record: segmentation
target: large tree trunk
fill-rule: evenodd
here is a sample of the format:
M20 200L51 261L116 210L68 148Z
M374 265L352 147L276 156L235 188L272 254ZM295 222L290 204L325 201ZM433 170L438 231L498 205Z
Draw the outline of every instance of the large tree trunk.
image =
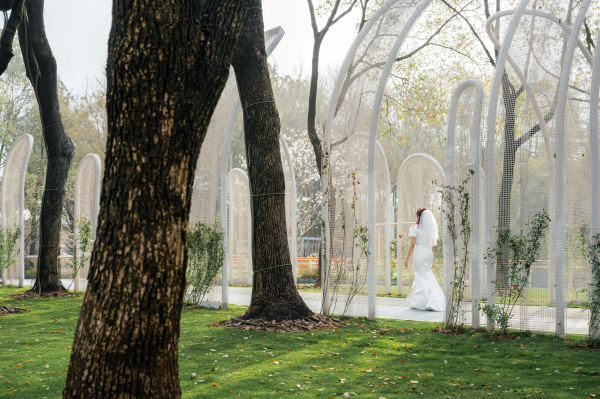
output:
M180 315L184 296L187 253L186 237L195 167L210 119L228 76L231 57L248 2L240 0L208 0L204 2L200 20L196 21L194 4L191 0L127 1L114 0L113 19L109 41L107 76L108 137L97 238L92 257L88 284L76 332L64 394L65 398L176 398L181 396L178 369L178 343L180 328Z
M19 26L19 39L27 70L27 75L33 85L39 106L47 157L47 163L40 219L40 244L38 254L37 278L33 290L41 293L66 291L60 280L58 258L60 251L60 237L63 206L68 175L76 149L75 145L65 131L60 110L57 82L58 82L57 65L45 33L44 18L44 0L26 0L25 22Z
M251 209L253 217L253 263L254 273L251 303L243 318L264 318L268 320L291 320L305 317L313 313L306 305L298 293L293 278L287 235L285 209L285 183L279 145L280 123L271 85L264 41L264 32L261 0L250 0L248 12L244 21L232 62L236 75L241 102L244 110L244 122L246 151L251 191Z

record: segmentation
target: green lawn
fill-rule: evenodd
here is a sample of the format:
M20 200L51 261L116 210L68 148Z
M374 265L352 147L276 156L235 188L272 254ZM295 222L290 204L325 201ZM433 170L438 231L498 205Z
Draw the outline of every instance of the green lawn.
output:
M184 310L182 317L182 333L180 343L180 361L181 384L185 398L276 397L342 397L347 392L350 397L377 398L411 397L422 392L425 397L536 397L563 397L586 398L591 394L600 396L600 351L567 351L567 346L584 341L582 336L559 339L552 336L523 334L514 340L492 339L485 332L469 333L457 337L430 333L435 324L392 320L369 322L362 319L344 319L351 325L338 330L286 334L280 333L253 332L207 327L212 323L243 312L243 307L233 307L229 311L213 310ZM19 301L4 299L16 289L0 288L0 305L27 307L31 313L0 317L0 387L7 394L25 398L55 398L61 396L81 298L41 299Z

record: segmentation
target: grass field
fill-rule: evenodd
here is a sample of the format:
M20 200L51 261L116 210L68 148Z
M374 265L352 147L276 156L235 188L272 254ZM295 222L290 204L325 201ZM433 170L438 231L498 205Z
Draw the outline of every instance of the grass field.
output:
M228 310L183 310L179 352L181 384L184 398L281 397L332 397L393 398L419 396L441 398L471 397L518 398L524 397L577 398L600 396L600 351L576 351L565 349L570 345L583 342L585 337L573 335L564 340L552 336L522 334L513 339L493 339L485 332L476 332L455 336L442 335L430 332L435 324L396 320L380 320L376 322L350 318L344 319L348 326L337 330L296 333L249 332L209 327L212 323L243 312L243 307L233 307ZM65 381L70 350L82 296L57 299L9 300L6 296L17 291L13 288L0 288L0 305L27 307L29 313L0 317L0 394L24 398L60 398Z

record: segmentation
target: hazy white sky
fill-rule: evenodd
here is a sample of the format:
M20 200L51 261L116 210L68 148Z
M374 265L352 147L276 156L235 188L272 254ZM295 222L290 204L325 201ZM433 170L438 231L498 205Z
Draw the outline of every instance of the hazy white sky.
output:
M80 89L87 80L104 74L107 54L107 43L111 20L112 0L54 0L46 2L45 19L48 38L58 63L59 75L70 89ZM291 72L302 64L305 75L309 72L312 55L312 33L308 8L306 0L263 0L263 8L266 30L279 25L286 31L284 38L271 58L284 72ZM321 50L321 65L325 68L340 65L354 37L354 28L358 15L356 11L335 25L330 31Z

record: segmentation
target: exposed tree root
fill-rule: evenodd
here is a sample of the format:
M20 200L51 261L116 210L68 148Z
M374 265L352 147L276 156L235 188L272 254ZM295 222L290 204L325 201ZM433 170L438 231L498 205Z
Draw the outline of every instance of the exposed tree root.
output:
M338 319L317 314L300 319L290 320L285 320L278 322L274 320L269 321L264 319L258 319L244 320L239 318L235 318L215 323L210 327L219 327L234 328L243 330L260 331L287 332L297 332L329 329L342 327L344 324Z
M10 307L4 306L0 306L0 315L9 314L16 314L28 312L30 310L19 308Z

